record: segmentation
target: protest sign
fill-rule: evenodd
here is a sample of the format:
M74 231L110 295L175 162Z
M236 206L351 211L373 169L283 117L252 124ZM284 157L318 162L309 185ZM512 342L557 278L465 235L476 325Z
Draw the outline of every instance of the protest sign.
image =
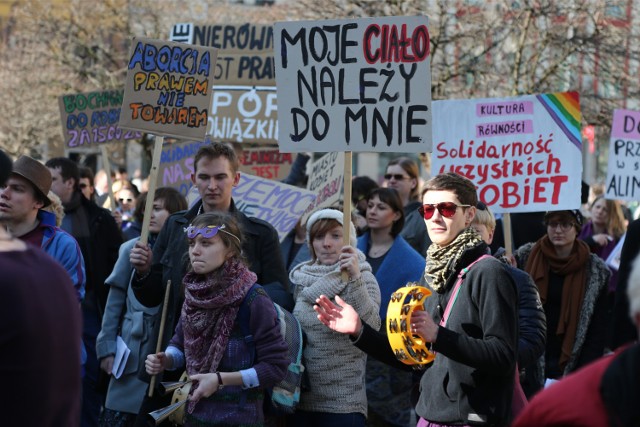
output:
M192 185L191 176L194 172L193 164L195 155L199 147L207 143L198 141L179 142L181 143L164 144L162 149L159 168L159 181L162 186L171 187L176 189L182 194L186 196Z
M277 71L279 138L280 150L284 152L329 152L333 151L356 152L431 152L431 102L430 41L427 16L389 17L340 20L279 22L275 24L276 67Z
M248 23L240 24L196 25L190 23L180 23L173 26L170 35L171 41L218 48L220 51L214 71L215 85L252 85L275 86L275 73L273 57L273 27L266 25Z
M290 153L280 153L277 147L248 147L242 146L242 153L239 158L240 162L240 171L246 173L268 179L278 180L279 181L287 177L290 171L294 156Z
M119 123L122 128L146 131L159 135L198 140L204 139L208 122L208 114L211 104L213 73L216 61L217 49L144 38L134 38L129 57L123 104Z
M554 210L574 209L580 206L582 168L581 155L582 144L580 129L581 116L578 93L567 92L506 98L439 101L433 103L433 126L434 149L432 156L432 169L434 174L450 171L456 172L469 178L477 186L479 198L497 213L507 213Z
M269 223L277 230L281 242L288 232L292 230L307 207L316 198L315 194L305 189L247 174L241 174L240 182L233 190L233 198L237 209L249 216L261 219Z
M640 112L620 109L615 109L613 115L610 141L605 198L633 201L640 200L640 178L638 172L640 168Z
M307 184L307 189L316 195L314 200L306 209L302 217L302 222L305 223L309 216L316 210L331 206L340 201L341 197L341 193L344 177L344 172L345 158L344 153L336 152L326 154L313 163Z
M143 133L136 131L119 129L118 124L120 116L124 90L108 90L59 96L59 104L64 138L68 148L75 148L131 139L141 138Z
M277 143L278 132L277 109L276 91L274 87L222 86L216 86L213 94L211 111L207 134L217 140L233 141L244 143Z

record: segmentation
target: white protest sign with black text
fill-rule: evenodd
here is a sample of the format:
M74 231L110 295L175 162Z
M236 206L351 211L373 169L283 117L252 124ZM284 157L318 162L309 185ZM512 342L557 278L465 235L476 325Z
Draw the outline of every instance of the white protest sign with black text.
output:
M559 93L502 98L438 101L433 103L434 138L434 150L432 154L432 169L434 174L450 171L456 172L469 178L477 186L479 198L496 213L505 213L573 209L580 208L582 165L581 117L578 93L573 92Z
M430 40L427 16L312 21L279 22L274 25L274 38L278 99L279 145L282 152L329 152L333 151L370 152L431 152L431 103Z
M307 189L316 195L315 199L306 209L301 222L305 223L309 216L316 210L323 208L330 207L341 200L343 180L344 180L344 166L345 158L344 153L338 152L334 152L326 154L316 161L312 165L307 184Z
M243 173L242 172L239 184L234 188L232 193L236 208L248 216L261 219L269 223L277 230L280 240L283 240L287 233L291 231L310 203L314 201L316 197L314 193L305 189L275 181Z

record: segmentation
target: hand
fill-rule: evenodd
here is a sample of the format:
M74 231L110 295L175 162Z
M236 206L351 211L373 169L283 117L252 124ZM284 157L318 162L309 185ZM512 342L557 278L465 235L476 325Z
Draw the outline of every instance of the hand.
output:
M339 260L340 269L347 272L351 279L352 280L358 279L360 277L360 273L358 257L357 250L351 246L347 245L342 248Z
M114 360L114 356L112 355L101 359L100 364L100 368L104 371L109 375L113 374L112 373L113 366Z
M197 403L201 398L206 398L210 396L216 392L219 387L217 375L214 373L207 373L203 374L195 374L190 376L190 380L197 381L196 387L189 399Z
M144 243L137 241L133 247L130 252L130 263L136 270L139 275L143 275L148 272L151 268L152 261L153 255L149 245L146 242Z
M334 297L338 305L337 305L324 295L321 295L316 301L314 308L317 314L318 319L329 328L337 332L354 336L358 336L362 328L362 323L357 312L348 304L338 296Z
M420 336L428 342L436 342L439 326L439 325L434 322L430 314L423 310L417 310L412 313L410 320L412 332Z
M170 367L172 360L164 352L160 352L156 354L149 354L145 361L145 367L147 374L152 375L156 375L162 372L166 369Z
M123 221L121 212L119 210L115 210L111 212L111 213L119 228L123 225L122 224Z
M600 246L606 246L613 238L607 234L605 233L600 233L602 234L597 234L592 236L593 240Z
M505 254L504 256L509 263L512 267L517 268L517 261L514 255L512 254Z

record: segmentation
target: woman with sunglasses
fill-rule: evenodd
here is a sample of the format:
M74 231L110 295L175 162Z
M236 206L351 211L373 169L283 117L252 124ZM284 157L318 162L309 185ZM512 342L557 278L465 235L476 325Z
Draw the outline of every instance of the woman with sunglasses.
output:
M470 225L476 213L477 195L475 185L467 179L454 173L443 173L426 182L421 210L432 242L427 252L426 267L419 285L429 287L434 293L424 301L424 311L414 311L409 320L410 332L429 343L436 356L434 362L426 366L420 382L420 391L416 411L420 419L417 426L464 426L473 425L506 426L510 421L516 360L518 325L516 288L513 280L500 261L487 255L487 245ZM321 322L334 331L349 334L355 345L381 361L405 369L413 369L397 360L386 336L360 318L350 305L337 296L335 304L324 294L317 300L316 311Z
M417 162L408 157L399 157L393 159L388 163L384 177L387 187L395 189L398 193L401 199L404 210L405 220L401 235L420 255L424 257L431 241L425 227L424 219L417 210L421 206L420 197L420 191L419 168Z
M540 390L548 380L556 380L602 356L605 349L605 335L607 324L606 298L607 284L611 273L605 263L596 254L591 254L588 245L577 238L583 224L583 218L579 210L550 211L545 214L546 235L536 242L523 245L514 254L519 266L531 275L539 291L547 322L547 333L545 353L535 365L526 367L526 387L530 390Z
M189 270L183 280L185 299L175 333L164 352L148 355L145 364L147 373L154 376L166 369L172 370L185 368L189 378L194 382L185 413L185 426L234 425L262 425L264 421L263 405L264 389L283 379L287 367L287 345L280 335L275 306L262 287L251 293L249 304L249 328L255 341L256 363L251 366L250 346L245 340L237 317L241 305L258 278L250 271L242 254L241 233L237 220L231 214L210 212L197 216L185 230L189 243Z
M155 319L160 307L147 307L139 302L130 286L132 267L130 261L130 253L138 238L134 238L122 244L119 251L119 256L112 272L105 281L105 285L109 287L109 292L102 321L102 326L96 341L96 352L101 368L110 377L105 404L100 419L100 425L104 427L124 427L133 426L148 385L137 377L147 353L154 351L150 345ZM156 190L149 225L149 243L152 247L158 235L168 217L172 214L187 208L186 198L175 189L168 187L161 187ZM122 339L131 352L124 368L122 375L118 378L112 375L118 336ZM142 209L139 214L141 218L144 214Z
M322 209L312 214L307 221L307 237L312 259L296 266L290 273L290 279L294 287L295 306L293 313L299 321L307 337L307 343L303 355L310 385L309 389L302 391L300 401L292 420L294 427L364 427L367 410L365 383L366 354L351 345L348 337L333 333L318 322L313 307L317 298L322 294L332 297L339 296L350 303L359 314L377 330L380 326L380 289L364 254L356 248L356 233L354 225L349 221L350 245L343 246L343 212L333 209ZM348 280L342 278L342 271L347 272Z
M381 332L386 333L385 319L392 292L410 282L419 281L425 267L425 259L412 248L400 234L404 224L404 215L402 203L396 190L388 188L378 188L371 191L368 198L366 211L367 231L358 238L358 248L365 254L379 285L381 294L380 315L382 322ZM370 424L374 417L390 426L409 426L413 409L410 396L413 383L411 373L397 370L372 358L367 358L366 382Z

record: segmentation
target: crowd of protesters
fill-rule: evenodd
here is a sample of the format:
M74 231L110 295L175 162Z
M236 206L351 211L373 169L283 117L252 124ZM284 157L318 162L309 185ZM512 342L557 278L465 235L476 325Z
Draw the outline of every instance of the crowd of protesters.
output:
M361 174L353 179L353 219L345 224L341 209L319 209L280 242L273 225L239 211L231 193L240 180L239 157L231 144L204 144L194 156L192 182L200 197L191 207L178 191L164 186L155 191L152 212L145 212L147 195L124 176L114 177L113 203L98 180L103 175L62 156L43 163L24 155L13 161L0 151L0 266L0 311L5 319L0 330L0 370L19 391L2 392L3 400L10 408L8 425L129 427L148 425L148 413L169 406L172 394L154 393L150 382L178 381L185 370L193 382L184 425L379 426L553 425L559 419L570 425L638 425L640 387L637 339L640 328L640 265L633 266L640 249L640 220L629 222L631 211L619 202L596 195L580 209L523 214L514 220L527 230L516 237L513 254L505 252L501 222L478 197L474 183L459 175L447 172L423 181L418 162L410 157L395 157L385 166L383 176ZM272 301L294 314L305 332L305 383L296 412L290 417L264 412L265 391L286 375L285 347ZM410 318L410 333L427 341L436 358L428 365L416 370L398 360L386 335L387 308L394 292L408 283L426 287L433 293ZM256 357L248 357L237 312L248 295ZM304 167L311 156L300 154L286 183L304 185ZM125 366L116 373L114 367L119 340L130 350ZM148 241L140 240L144 215L150 215ZM44 402L39 412L28 410L34 399ZM585 403L574 405L569 397L575 392ZM350 245L343 245L343 228L349 232ZM159 320L167 293L166 318ZM610 260L620 248L619 266ZM577 422L590 414L591 424Z

